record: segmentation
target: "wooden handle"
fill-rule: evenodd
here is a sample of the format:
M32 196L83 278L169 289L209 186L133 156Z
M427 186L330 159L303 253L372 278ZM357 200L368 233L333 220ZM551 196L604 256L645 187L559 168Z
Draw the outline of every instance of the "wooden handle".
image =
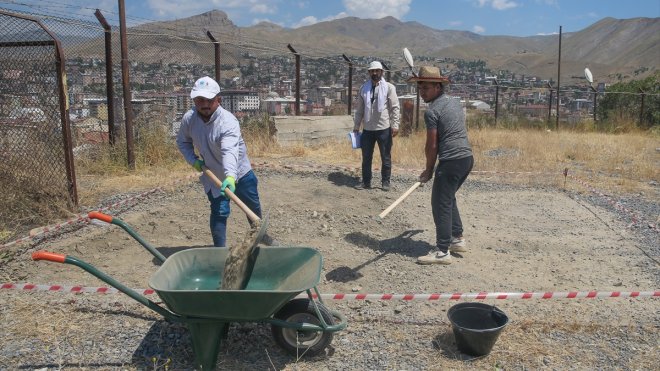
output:
M252 222L257 222L261 220L255 213L250 210L248 206L243 203L228 187L224 189L225 195L241 208L242 210ZM219 187L221 187L222 183L208 167L204 166L202 168L204 173Z
M382 219L390 212L400 203L407 197L418 187L421 185L421 182L417 182L412 186L403 194L388 207L378 216Z

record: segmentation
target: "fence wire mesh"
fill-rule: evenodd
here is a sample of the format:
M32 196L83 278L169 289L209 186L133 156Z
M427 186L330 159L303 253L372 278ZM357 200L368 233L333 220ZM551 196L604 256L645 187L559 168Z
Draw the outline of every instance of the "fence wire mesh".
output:
M61 80L55 39L35 20L0 14L0 99L0 170L3 175L0 181L0 191L3 195L0 219L11 224L27 202L60 204L65 208L75 204L75 186L71 182L66 153L67 148L68 128L62 121L59 86Z

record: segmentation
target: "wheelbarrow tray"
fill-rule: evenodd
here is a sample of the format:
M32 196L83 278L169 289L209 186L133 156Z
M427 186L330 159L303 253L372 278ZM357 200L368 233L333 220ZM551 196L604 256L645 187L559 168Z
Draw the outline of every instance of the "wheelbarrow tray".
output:
M168 257L162 265L150 279L149 284L171 311L182 316L215 319L230 322L256 321L269 318L291 299L300 293L314 287L319 283L322 266L322 256L317 250L307 247L278 247L258 248L256 261L249 282L244 290L220 290L226 257L230 251L225 248L210 247L206 248L196 248L180 251Z

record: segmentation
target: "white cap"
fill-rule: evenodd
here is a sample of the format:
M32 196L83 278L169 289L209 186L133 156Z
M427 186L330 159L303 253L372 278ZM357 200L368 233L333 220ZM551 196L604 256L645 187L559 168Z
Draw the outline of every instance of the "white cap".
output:
M212 99L217 96L220 92L220 88L217 82L213 79L207 76L204 76L196 81L191 91L190 96L193 99L200 96L208 99Z
M373 70L378 69L382 70L384 69L382 65L379 61L374 61L370 63L368 67L368 70Z

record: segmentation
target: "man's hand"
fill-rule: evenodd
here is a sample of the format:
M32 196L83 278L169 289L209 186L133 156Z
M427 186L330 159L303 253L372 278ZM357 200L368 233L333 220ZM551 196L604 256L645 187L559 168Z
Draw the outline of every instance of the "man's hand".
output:
M432 177L433 175L433 169L429 170L424 170L421 174L419 178L419 180L421 183L425 183L429 181Z
M222 193L225 198L228 198L226 194L225 193L225 189L228 188L233 194L235 191L235 181L234 177L230 176L227 176L223 182L221 188Z
M396 137L398 135L399 129L392 128L391 130L392 136L392 137Z
M202 167L206 165L205 164L204 160L198 159L192 164L193 168L199 172L201 172L203 171Z

